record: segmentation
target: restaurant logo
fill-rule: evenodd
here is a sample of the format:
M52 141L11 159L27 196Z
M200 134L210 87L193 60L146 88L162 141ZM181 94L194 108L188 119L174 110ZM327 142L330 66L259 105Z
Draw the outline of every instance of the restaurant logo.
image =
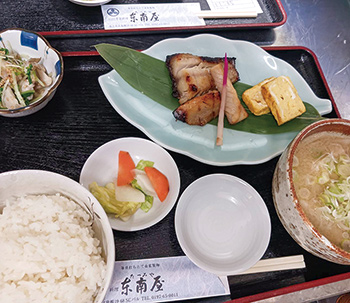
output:
M110 16L115 17L119 15L119 10L115 8L110 8L107 10L107 14Z

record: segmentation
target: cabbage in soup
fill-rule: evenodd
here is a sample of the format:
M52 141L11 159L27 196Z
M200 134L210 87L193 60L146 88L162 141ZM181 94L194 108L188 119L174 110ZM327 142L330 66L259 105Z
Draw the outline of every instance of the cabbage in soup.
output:
M330 132L328 133L320 133L307 137L299 143L294 155L293 162L293 179L295 191L301 206L305 214L317 230L327 238L334 244L350 253L350 137L345 135Z

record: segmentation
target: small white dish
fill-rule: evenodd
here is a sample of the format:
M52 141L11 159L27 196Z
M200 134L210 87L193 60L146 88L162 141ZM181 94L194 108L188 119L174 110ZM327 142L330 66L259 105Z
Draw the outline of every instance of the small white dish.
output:
M92 7L93 6L99 6L107 3L111 1L112 0L68 0L71 2L79 5Z
M158 198L154 199L153 207L146 213L139 209L129 220L125 222L117 218L112 215L108 215L109 221L113 229L121 231L138 231L152 226L160 221L171 211L177 200L180 188L180 178L178 169L176 163L167 151L158 145L149 140L138 138L127 137L129 138L122 138L110 141L100 147L92 153L83 166L80 176L80 182L84 187L88 189L90 184L95 181L101 186L105 186L107 183L112 182L116 179L118 170L118 154L120 150L128 151L133 159L136 165L140 159L154 161L154 167L161 171L168 178L169 182L170 190L166 199L161 203Z
M206 271L222 276L233 275L247 270L260 260L268 247L271 231L270 217L264 201L254 188L244 181L234 176L223 174L211 174L198 179L188 186L179 199L175 214L175 227L178 240L182 249L192 262Z
M26 106L13 109L8 109L0 108L0 115L6 117L23 117L35 113L47 105L49 101L53 98L56 91L63 78L64 67L63 58L61 54L49 44L49 42L40 34L32 31L19 28L12 28L0 31L0 42L1 40L0 48L4 47L12 49L20 55L23 56L27 56L31 58L41 58L41 62L48 74L52 76L53 82L50 86L45 88L45 91L39 99L32 103Z

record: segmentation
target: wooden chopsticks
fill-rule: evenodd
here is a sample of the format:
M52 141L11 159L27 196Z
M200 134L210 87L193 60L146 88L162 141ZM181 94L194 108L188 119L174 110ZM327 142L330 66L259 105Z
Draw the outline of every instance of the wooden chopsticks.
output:
M303 255L295 255L297 256L293 256L281 257L275 258L263 259L259 261L253 266L249 269L241 273L237 274L238 275L257 273L273 271L286 270L305 268L305 264Z
M257 273L277 271L284 270L298 269L305 268L304 258L303 255L298 255L294 256L281 257L275 258L263 259L259 261L253 266L249 269L245 271L240 273L232 274L232 276L237 275L252 274ZM227 276L219 276L219 278L223 284L228 294L230 293L230 289Z
M194 13L200 18L206 19L213 18L256 18L258 14L257 11L218 11L204 10L202 11Z

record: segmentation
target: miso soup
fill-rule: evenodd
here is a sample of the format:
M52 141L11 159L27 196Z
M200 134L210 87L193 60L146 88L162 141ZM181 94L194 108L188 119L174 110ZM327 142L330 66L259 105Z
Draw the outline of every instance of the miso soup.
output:
M317 230L327 238L334 244L350 253L350 137L345 135L330 132L328 133L320 133L309 136L302 140L296 149L293 160L293 179L295 191L298 199L305 214Z

